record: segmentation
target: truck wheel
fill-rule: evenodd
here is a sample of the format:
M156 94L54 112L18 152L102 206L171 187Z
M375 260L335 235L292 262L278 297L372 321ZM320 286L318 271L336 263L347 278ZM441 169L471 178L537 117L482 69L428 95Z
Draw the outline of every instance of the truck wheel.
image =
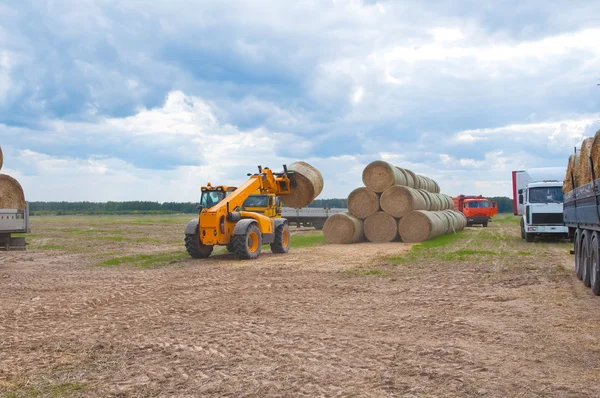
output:
M312 224L316 230L322 230L324 226L324 222L316 222Z
M200 241L198 232L195 234L186 234L185 239L185 243L186 249L189 255L194 258L205 258L209 257L213 250L213 245L203 245Z
M595 232L592 237L590 256L590 283L592 291L595 295L600 296L600 267L598 262L599 258L599 244L600 234L597 232Z
M524 239L526 238L526 236L524 224L523 218L522 217L520 221L521 231L521 238Z
M286 223L282 223L284 224L279 225L275 230L274 242L270 245L272 253L286 253L289 251L290 241L290 236L289 225Z
M257 225L252 223L247 229L245 233L241 235L234 235L231 242L232 242L235 254L241 259L256 259L260 254L262 247L262 235Z
M534 240L534 234L530 233L525 233L525 238L527 242L533 242Z
M481 225L484 227L488 227L488 222L485 222Z
M230 243L226 245L226 248L229 253L233 253L234 252L234 248L232 243Z
M577 228L574 234L574 247L575 263L575 267L576 275L579 280L582 280L582 263L583 265L581 253L582 239L582 230L579 228Z
M583 234L582 253L582 264L581 262L582 268L582 281L586 287L590 287L590 275L591 245L590 232L586 230Z

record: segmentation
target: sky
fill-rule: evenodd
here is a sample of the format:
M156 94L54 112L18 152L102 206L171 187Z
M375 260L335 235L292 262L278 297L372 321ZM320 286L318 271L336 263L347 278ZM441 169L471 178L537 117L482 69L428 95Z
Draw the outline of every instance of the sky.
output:
M20 180L28 201L116 201L133 200L197 202L201 184L240 185L259 164L276 170L301 159L320 169L326 183L320 198L341 198L362 184L361 172L369 162L381 159L435 179L444 193L511 197L511 171L535 167L566 166L568 155L586 138L600 129L600 2L570 0L492 1L251 0L174 0L166 1L66 0L26 1L0 0L0 145L5 156L2 172Z

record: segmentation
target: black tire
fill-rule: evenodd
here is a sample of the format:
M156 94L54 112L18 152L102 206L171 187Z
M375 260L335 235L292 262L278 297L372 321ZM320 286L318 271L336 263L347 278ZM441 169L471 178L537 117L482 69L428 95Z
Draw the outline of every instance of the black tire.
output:
M529 233L525 233L525 238L527 242L533 242L534 240L534 234Z
M290 234L289 227L288 223L283 223L276 228L274 234L274 242L270 245L272 253L286 253L289 251L290 241Z
M583 233L582 251L581 249L582 257L582 268L581 266L582 280L586 287L590 287L590 265L591 255L590 257L591 249L591 237L590 231L585 230Z
M590 255L590 286L592 291L595 295L600 296L600 266L598 261L600 257L599 246L600 234L597 232L595 232L592 237Z
M582 229L577 228L574 234L574 245L575 267L576 275L579 280L582 280L582 259L581 255L582 237Z
M324 222L315 222L317 223L313 223L314 228L317 230L322 230L324 226Z
M234 251L234 247L232 243L230 243L226 245L226 248L229 253L233 253Z
M190 235L186 233L185 239L185 243L186 249L189 255L194 258L205 258L209 257L213 250L213 245L203 245L200 241L198 233Z
M240 259L256 259L260 254L262 247L262 235L257 225L255 224L250 224L245 233L240 235L233 235L231 242L233 246L234 252Z
M520 225L521 227L521 238L524 239L526 238L526 236L524 224L523 218L521 217Z
M485 222L481 225L484 227L488 227L488 222Z

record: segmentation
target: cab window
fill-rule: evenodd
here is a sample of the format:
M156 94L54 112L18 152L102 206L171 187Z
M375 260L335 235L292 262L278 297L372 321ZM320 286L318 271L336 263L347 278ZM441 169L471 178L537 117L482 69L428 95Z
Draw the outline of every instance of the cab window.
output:
M225 193L221 191L207 191L202 193L200 201L201 206L205 208L210 208L214 206L220 202L225 197Z

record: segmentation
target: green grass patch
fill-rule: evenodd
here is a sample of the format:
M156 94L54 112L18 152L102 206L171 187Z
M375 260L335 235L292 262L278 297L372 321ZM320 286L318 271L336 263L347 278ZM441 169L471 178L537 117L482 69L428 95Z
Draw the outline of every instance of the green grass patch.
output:
M65 396L77 392L87 391L89 387L83 383L67 382L69 383L62 383L54 385L48 385L37 387L29 386L23 383L13 384L9 387L7 392L3 396L8 398L35 397L46 396L56 398Z
M46 245L34 246L35 249L44 250L50 250L67 251L71 251L74 249L67 246L54 244L48 244Z
M98 265L105 266L109 266L130 265L143 268L148 267L158 266L187 259L189 256L186 251L182 250L181 251L164 253L150 254L145 254L130 256L124 256L116 257L104 260Z
M121 236L102 236L95 238L96 239L108 241L117 242L122 242L126 239Z
M532 252L528 251L519 251L518 250L517 255L522 256L527 256L532 255Z
M521 216L515 216L511 214L503 214L501 215L497 215L493 217L493 222L504 223L520 224Z
M349 275L368 276L382 276L389 275L391 271L376 269L369 269L365 270L355 269L354 270L350 270L344 271L344 273Z
M291 240L290 245L291 248L296 248L311 247L320 245L325 243L326 240L321 231L316 233L306 234L300 234L291 236Z

